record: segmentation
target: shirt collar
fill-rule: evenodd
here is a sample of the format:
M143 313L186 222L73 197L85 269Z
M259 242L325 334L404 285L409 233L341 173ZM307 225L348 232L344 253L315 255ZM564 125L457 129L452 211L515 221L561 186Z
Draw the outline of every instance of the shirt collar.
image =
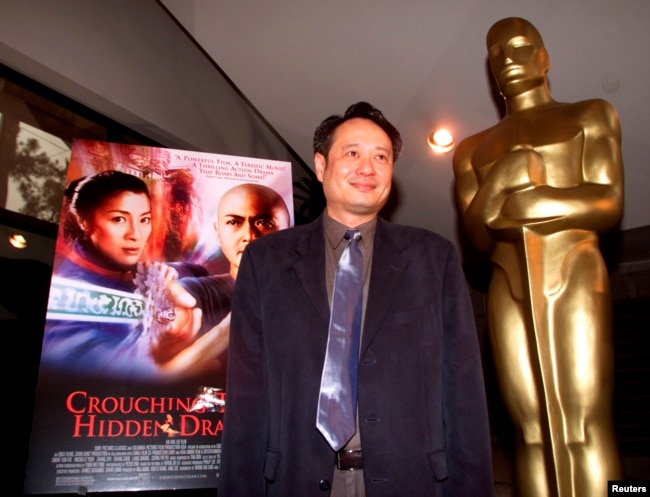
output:
M350 227L344 225L335 220L325 211L323 215L323 225L325 237L328 243L335 249L343 240L344 235L347 230L351 228L358 229L361 233L361 245L368 246L372 243L376 229L377 221L377 217L375 217L369 221L358 226Z

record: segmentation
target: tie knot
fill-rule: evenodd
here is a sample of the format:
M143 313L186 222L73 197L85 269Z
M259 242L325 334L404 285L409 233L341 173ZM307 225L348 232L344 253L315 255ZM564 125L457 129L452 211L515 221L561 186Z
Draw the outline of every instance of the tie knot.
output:
M354 240L358 242L361 238L361 234L359 230L355 229L348 229L343 237L347 240Z

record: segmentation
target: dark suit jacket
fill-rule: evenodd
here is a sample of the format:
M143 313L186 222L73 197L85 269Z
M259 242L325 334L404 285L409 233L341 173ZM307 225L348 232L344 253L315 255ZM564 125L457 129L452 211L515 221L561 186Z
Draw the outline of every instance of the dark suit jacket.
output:
M478 497L494 495L488 422L482 368L472 307L457 252L449 241L428 231L378 220L358 374L358 408L367 496L414 497L425 496ZM321 218L311 224L282 231L258 239L246 249L238 274L233 301L219 497L295 497L327 496L334 468L334 453L315 426L319 388L327 340L330 313L325 280L325 244Z

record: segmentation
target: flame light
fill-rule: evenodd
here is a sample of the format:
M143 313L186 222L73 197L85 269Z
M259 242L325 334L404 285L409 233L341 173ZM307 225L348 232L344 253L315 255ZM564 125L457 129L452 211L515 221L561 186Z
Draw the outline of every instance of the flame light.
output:
M432 150L437 153L445 153L451 151L455 145L454 138L448 130L443 128L431 133L428 137L428 143Z
M9 236L9 242L14 248L19 249L23 249L27 247L27 240L23 235L17 234L13 234Z

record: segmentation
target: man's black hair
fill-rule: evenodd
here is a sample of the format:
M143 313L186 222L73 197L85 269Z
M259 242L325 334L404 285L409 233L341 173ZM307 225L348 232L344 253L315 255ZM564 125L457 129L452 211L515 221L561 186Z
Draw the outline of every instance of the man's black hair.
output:
M315 130L313 144L314 153L321 153L326 159L332 144L335 130L344 122L354 118L361 118L370 120L379 126L388 136L392 144L394 163L398 158L402 149L402 140L399 132L392 123L387 120L381 111L367 102L361 101L352 105L346 110L344 115L332 115L323 120Z

